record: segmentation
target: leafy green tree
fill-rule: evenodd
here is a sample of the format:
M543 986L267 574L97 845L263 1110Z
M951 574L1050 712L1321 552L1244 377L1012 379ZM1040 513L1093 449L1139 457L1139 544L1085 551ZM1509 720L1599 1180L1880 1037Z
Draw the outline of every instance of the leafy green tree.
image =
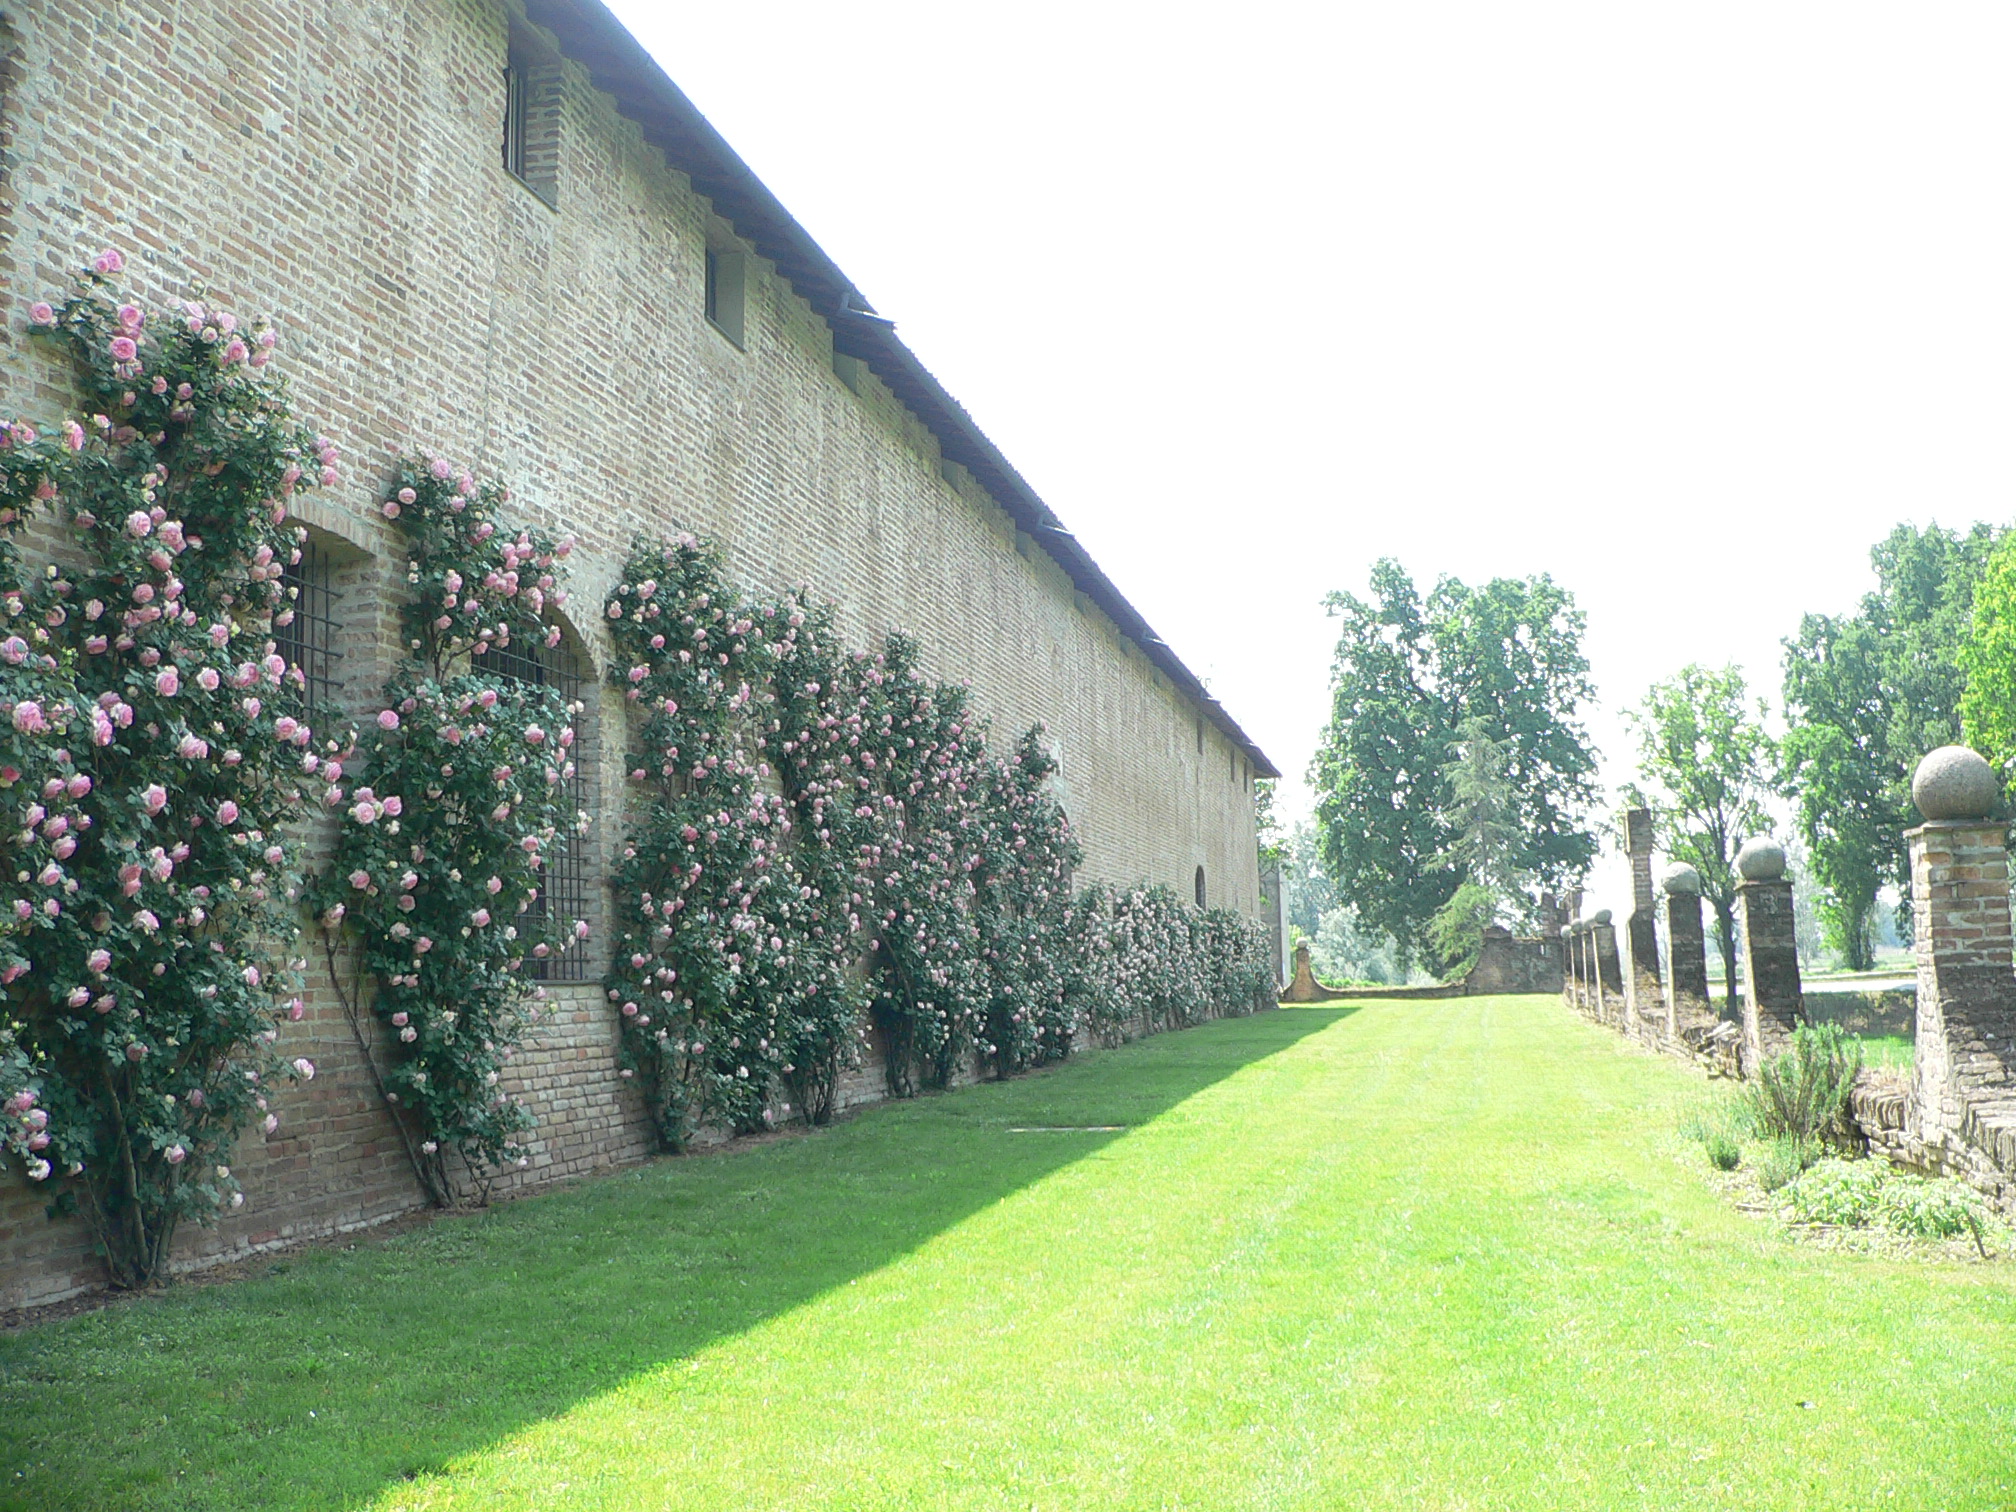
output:
M1766 709L1761 699L1752 711L1744 678L1738 668L1707 669L1696 664L1653 686L1629 717L1639 741L1638 771L1647 787L1637 796L1651 808L1668 857L1694 866L1702 878L1702 894L1713 908L1728 1000L1735 1004L1735 854L1744 840L1770 828L1764 802L1771 789L1777 750L1763 726Z
M1404 954L1446 966L1428 924L1469 878L1463 863L1450 864L1462 829L1446 765L1448 749L1471 717L1504 749L1510 823L1517 831L1507 866L1523 895L1527 887L1559 887L1585 872L1598 846L1583 817L1593 798L1595 759L1578 713L1592 691L1580 642L1585 622L1571 595L1544 576L1521 580L1497 579L1478 588L1444 577L1424 599L1400 564L1385 558L1374 567L1367 599L1339 591L1326 604L1342 624L1332 667L1332 714L1311 770L1322 861L1340 902L1352 905L1360 925L1392 936Z
M2002 537L1988 558L1973 597L1971 622L1957 657L1967 681L1960 708L1966 740L1994 760L2007 780L2016 780L2016 533Z
M1323 870L1317 833L1310 823L1304 821L1297 824L1287 839L1283 862L1284 903L1289 926L1304 936L1314 938L1321 932L1325 918L1339 906L1334 887Z
M1518 879L1515 862L1519 839L1508 772L1510 741L1493 740L1483 716L1471 715L1463 721L1459 738L1450 745L1450 759L1442 768L1450 793L1450 818L1458 828L1444 864L1461 872L1463 880L1433 918L1429 931L1432 948L1447 963L1446 974L1464 975L1480 954L1485 929L1497 922L1507 903L1517 896Z
M1816 902L1828 944L1854 970L1869 965L1871 922L1879 890L1888 881L1908 895L1909 871L1903 833L1914 821L1909 799L1909 776L1925 750L1962 739L1961 699L1971 673L1961 648L1978 638L1974 597L1998 538L1991 526L1977 525L1965 532L1901 525L1871 551L1879 585L1850 616L1807 615L1796 635L1785 642L1784 700L1787 723L1781 782L1797 803L1797 821L1820 893ZM1994 679L1984 673L1984 699Z

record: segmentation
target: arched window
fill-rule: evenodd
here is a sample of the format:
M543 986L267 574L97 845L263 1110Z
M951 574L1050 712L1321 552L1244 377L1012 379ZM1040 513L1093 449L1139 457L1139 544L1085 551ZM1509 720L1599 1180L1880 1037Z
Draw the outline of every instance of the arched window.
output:
M587 853L590 837L564 827L542 869L542 885L527 915L530 921L590 919ZM565 643L550 649L536 643L522 646L515 641L510 647L488 651L478 661L479 669L555 690L567 704L586 703L580 659ZM567 785L573 810L594 813L592 774L595 762L590 739L591 711L586 708L575 719L574 773ZM553 958L528 963L528 974L537 981L582 982L590 978L589 951L577 947Z
M1207 907L1207 895L1205 869L1200 865L1196 868L1194 881L1195 901L1197 908L1202 909Z

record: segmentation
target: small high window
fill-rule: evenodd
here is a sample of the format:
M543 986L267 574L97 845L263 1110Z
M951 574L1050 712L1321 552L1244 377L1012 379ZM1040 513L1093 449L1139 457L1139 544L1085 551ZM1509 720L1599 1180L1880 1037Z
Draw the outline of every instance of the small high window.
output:
M704 311L708 321L739 348L745 346L745 305L746 261L743 253L710 244L705 253L704 280Z
M557 64L542 60L514 37L503 72L504 98L502 142L502 167L551 207L557 206L558 130L558 102L561 80Z
M1207 905L1207 894L1205 868L1201 864L1196 868L1194 880L1195 905L1200 909L1205 909Z

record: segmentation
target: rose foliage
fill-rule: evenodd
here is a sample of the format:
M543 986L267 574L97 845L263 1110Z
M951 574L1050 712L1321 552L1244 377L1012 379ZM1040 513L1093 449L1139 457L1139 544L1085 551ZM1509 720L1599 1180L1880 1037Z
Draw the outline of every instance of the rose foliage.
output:
M427 1192L443 1206L458 1197L451 1154L478 1189L495 1164L527 1159L520 1138L534 1126L530 1113L500 1086L501 1072L537 1017L544 989L527 979L527 962L552 959L586 939L587 923L553 916L540 894L540 871L563 835L586 827L570 798L577 714L551 689L492 668L498 651L552 652L562 632L547 616L566 601L559 579L572 543L497 526L508 492L438 459L404 464L380 507L407 539L410 598L401 610L406 652L358 743L355 774L336 758L320 763L324 802L339 814L332 864L314 882L310 900L331 940L347 929L375 986L370 1001L392 1047L391 1065L378 1073Z
M1056 767L1039 727L995 757L965 688L929 680L910 641L892 635L875 654L841 647L828 614L797 598L752 604L724 576L717 553L688 535L661 546L639 546L605 608L619 663L611 673L640 712L630 832L616 876L616 950L606 988L623 1024L623 1075L641 1077L665 1143L676 1148L706 1121L754 1130L793 1106L811 1123L831 1117L841 1074L857 1062L869 1026L880 1033L891 1092L943 1086L978 1060L1002 1076L1069 1054L1082 1029L1108 1039L1250 1008L1274 985L1269 950L1257 927L1235 912L1191 910L1166 889L1070 891L1080 851L1052 788Z
M272 1048L282 1019L300 1016L300 961L281 958L298 931L292 909L299 758L311 735L300 719L300 674L277 653L272 632L293 614L281 576L299 548L284 519L298 489L335 480L336 451L293 421L281 383L264 373L275 336L191 301L172 313L146 311L112 293L123 259L103 253L61 305L35 304L29 322L70 368L84 410L42 434L18 419L0 433L0 527L11 534L36 517L66 528L58 565L25 577L11 541L0 555L0 845L8 853L0 903L0 1146L17 1155L28 1178L58 1184L57 1206L82 1208L116 1285L141 1285L158 1275L180 1220L202 1221L243 1200L227 1162L246 1123L277 1124L268 1099L281 1079L314 1075L306 1059L283 1067Z

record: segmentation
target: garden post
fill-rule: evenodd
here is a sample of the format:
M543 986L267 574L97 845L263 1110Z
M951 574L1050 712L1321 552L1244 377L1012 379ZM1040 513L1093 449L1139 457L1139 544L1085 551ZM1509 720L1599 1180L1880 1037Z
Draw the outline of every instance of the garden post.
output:
M2008 1046L2016 1032L2016 977L2013 973L2006 820L1989 817L1998 803L1999 784L1989 763L1966 747L1946 746L1927 754L1915 772L1911 794L1926 822L1909 832L1917 969L1917 1015L1913 1097L1915 1134L1934 1145L1970 1132L1996 1146L2009 1142L2006 1130L1968 1127L1969 1104L1978 1100L2011 1101L2016 1092Z
M1792 887L1785 875L1786 860L1783 848L1767 838L1754 838L1741 847L1735 862L1739 876L1736 905L1743 984L1744 1041L1740 1063L1744 1077L1754 1076L1764 1057L1782 1049L1803 1015L1803 993L1797 956Z
M1677 1038L1682 1027L1716 1018L1708 999L1705 946L1699 873L1691 866L1680 865L1669 868L1662 881L1667 925L1668 953L1666 1000L1669 1034Z
M1623 1011L1624 993L1617 943L1617 934L1609 909L1597 911L1591 920L1592 954L1592 985L1594 989L1594 1006L1598 1017L1605 1023L1618 1022Z
M1622 937L1623 954L1624 1030L1656 1039L1661 1036L1664 1013L1659 975L1655 901L1652 874L1653 827L1650 809L1639 807L1625 810L1622 817L1625 843L1633 880L1633 904Z

